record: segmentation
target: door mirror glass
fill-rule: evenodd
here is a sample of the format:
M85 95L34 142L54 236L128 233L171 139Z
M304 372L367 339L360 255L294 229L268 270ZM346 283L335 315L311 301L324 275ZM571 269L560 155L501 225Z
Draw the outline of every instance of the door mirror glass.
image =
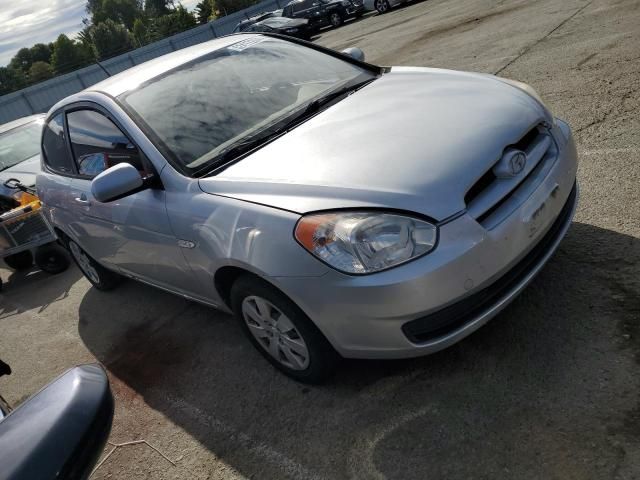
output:
M365 61L365 55L363 51L359 48L355 47L351 47L346 49L341 52L342 53L351 57L355 59L356 60L363 62Z
M109 202L133 193L139 190L143 185L143 180L138 170L128 163L121 163L109 168L95 177L91 182L91 192L95 199L100 202Z

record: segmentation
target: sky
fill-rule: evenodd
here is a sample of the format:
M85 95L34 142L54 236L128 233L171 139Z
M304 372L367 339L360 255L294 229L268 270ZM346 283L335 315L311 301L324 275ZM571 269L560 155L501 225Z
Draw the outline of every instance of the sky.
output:
M0 66L6 66L15 54L21 47L29 47L37 43L48 43L54 41L62 32L71 37L83 28L82 19L87 16L85 9L86 0L0 0ZM193 9L198 0L182 0L182 4L189 10Z

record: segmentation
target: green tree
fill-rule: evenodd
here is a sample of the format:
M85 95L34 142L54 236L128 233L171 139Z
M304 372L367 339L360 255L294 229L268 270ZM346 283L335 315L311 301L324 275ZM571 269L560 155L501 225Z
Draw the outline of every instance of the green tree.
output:
M50 63L51 59L51 50L48 44L38 43L30 48L31 54L31 58L33 63L38 62L43 62Z
M132 34L135 43L138 47L148 44L150 39L148 27L143 19L137 18L134 23Z
M93 26L91 33L95 54L98 59L105 59L130 50L133 46L131 36L128 30L123 26L114 22L115 21L109 19L104 22Z
M33 62L31 49L24 47L19 50L14 56L9 63L9 67L15 70L20 70L23 72L27 72Z
M224 16L236 12L253 5L257 3L260 0L213 0L214 4L213 12L220 16Z
M56 74L60 74L69 72L85 66L93 61L93 56L86 46L81 43L73 41L62 33L53 44L53 51L51 57L51 66Z
M24 74L21 70L16 70L10 67L0 67L0 95L4 95L23 88L26 84L26 80Z
M142 15L142 8L140 0L89 0L86 5L86 9L90 16L91 23L95 25L102 23L109 19L117 23L123 24L127 29L131 30L136 19Z
M171 13L157 18L153 21L155 38L164 38L194 27L197 25L194 15L186 10L181 4Z
M152 17L159 17L171 13L171 7L173 7L173 0L145 0L144 5L144 9L146 13Z
M50 64L46 62L42 61L37 61L32 64L29 70L29 74L28 78L30 83L35 83L43 81L53 77L54 73L52 68Z
M196 6L194 11L196 17L199 24L203 24L207 23L213 14L213 4L212 0L201 0Z

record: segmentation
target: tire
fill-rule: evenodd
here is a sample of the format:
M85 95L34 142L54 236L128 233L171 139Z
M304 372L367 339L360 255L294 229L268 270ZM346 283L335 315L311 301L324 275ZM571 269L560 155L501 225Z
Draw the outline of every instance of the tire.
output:
M336 28L342 25L343 21L342 15L339 12L335 11L329 14L329 22L332 26L332 27Z
M69 240L68 245L71 256L78 267L90 283L96 288L103 291L107 291L113 289L122 282L123 278L122 276L105 268L99 264L92 258L73 240Z
M51 274L57 274L67 270L69 263L68 257L65 251L60 247L54 244L47 244L36 249L35 256L35 264L42 270Z
M30 268L33 264L33 255L30 250L27 250L11 255L4 257L4 261L8 267L14 270L19 271L25 270Z
M379 14L383 14L388 12L390 10L390 6L388 0L375 0L375 1L374 5L376 10Z
M262 355L275 367L290 377L303 383L316 384L321 383L334 373L340 361L340 357L316 326L292 301L270 284L249 275L238 277L231 289L231 302L232 308L246 335Z

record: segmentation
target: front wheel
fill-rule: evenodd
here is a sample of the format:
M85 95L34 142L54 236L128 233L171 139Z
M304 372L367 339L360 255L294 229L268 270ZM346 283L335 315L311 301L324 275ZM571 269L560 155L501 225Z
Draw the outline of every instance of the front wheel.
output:
M121 282L123 277L103 267L93 259L76 243L72 240L69 240L68 245L73 259L79 268L90 283L98 289L106 291L115 288Z
M331 24L334 28L338 27L342 25L343 21L342 17L339 12L331 12L329 16L329 20Z
M383 14L389 11L390 7L388 0L376 0L375 3L375 8L379 14Z
M277 368L294 379L306 383L320 383L334 373L341 358L314 324L293 302L271 285L251 276L242 276L232 285L231 300L233 310L241 324L245 333L263 356Z

